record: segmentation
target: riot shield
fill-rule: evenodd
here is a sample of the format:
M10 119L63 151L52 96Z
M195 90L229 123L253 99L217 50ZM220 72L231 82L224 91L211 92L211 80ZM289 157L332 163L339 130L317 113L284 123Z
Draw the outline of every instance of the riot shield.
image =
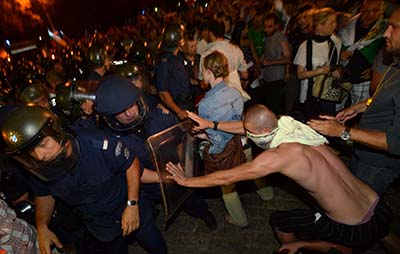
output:
M160 186L162 195L165 214L164 222L168 225L169 220L174 217L180 207L191 194L193 190L188 188L177 185L174 181L166 178L169 174L165 169L168 162L178 163L179 162L185 170L185 174L190 177L200 175L202 170L199 166L200 157L198 156L197 141L195 137L191 135L192 124L190 120L186 120L171 127L148 138L146 142L149 150L151 152L153 161L159 175L160 181Z

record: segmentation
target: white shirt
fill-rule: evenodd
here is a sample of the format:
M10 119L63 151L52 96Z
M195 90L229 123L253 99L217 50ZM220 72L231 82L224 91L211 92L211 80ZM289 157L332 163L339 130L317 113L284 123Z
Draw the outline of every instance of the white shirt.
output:
M319 43L312 40L312 69L314 70L320 67L325 65L329 65L330 61L330 56L328 56L329 52L329 48L328 41L323 42ZM307 39L300 46L297 52L296 56L294 60L294 64L306 67L307 55L306 57ZM300 99L301 104L305 102L307 96L308 84L308 79L301 80ZM337 50L337 54L338 58L336 64L340 63L339 62L339 57L341 46L341 41L336 35L332 35L331 38L335 45Z

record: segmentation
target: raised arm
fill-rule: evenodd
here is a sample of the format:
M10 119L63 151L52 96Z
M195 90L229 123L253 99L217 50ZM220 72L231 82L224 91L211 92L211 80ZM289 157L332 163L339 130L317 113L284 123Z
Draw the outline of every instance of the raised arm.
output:
M217 125L217 129L222 131L229 132L235 134L239 134L244 135L245 133L243 126L243 123L240 121L234 121L232 122L218 122ZM188 117L192 120L194 121L199 125L194 127L194 130L197 131L203 130L209 128L214 128L214 122L209 121L203 118L192 112L187 111L188 113Z

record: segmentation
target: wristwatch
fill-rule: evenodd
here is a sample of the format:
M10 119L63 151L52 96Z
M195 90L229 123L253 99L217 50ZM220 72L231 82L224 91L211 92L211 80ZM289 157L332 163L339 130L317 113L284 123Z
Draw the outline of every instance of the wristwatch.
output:
M345 127L345 130L341 133L340 138L345 141L347 141L351 139L350 127L346 126L348 127Z
M138 205L138 200L128 200L127 202L127 206L133 206Z
M218 126L219 122L215 121L213 121L213 130L218 130Z

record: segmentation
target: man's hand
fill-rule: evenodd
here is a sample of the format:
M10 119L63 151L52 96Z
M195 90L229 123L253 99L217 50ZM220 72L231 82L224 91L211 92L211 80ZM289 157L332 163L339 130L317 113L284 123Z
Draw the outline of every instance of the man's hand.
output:
M320 118L326 120L312 120L307 122L308 125L315 130L324 135L326 135L332 137L340 137L341 133L344 131L345 127L333 117L331 116L321 115Z
M160 103L158 103L156 107L162 111L162 115L163 114L169 115L170 111L164 106Z
M343 71L339 68L335 70L330 74L335 78L338 79L340 79L342 72Z
M365 70L361 73L360 77L365 80L370 80L372 77L372 72L370 68L369 68Z
M191 120L195 121L198 125L193 127L193 130L197 132L208 128L212 128L213 124L213 123L203 118L202 118L196 114L192 112L188 111L187 112L188 116Z
M340 59L341 61L345 61L349 60L349 58L353 55L353 51L351 51L345 50L341 52L340 55Z
M166 170L172 175L166 176L167 179L172 179L177 183L180 185L185 186L186 182L189 179L185 176L183 168L181 167L180 163L176 164L174 164L170 162L168 162L166 166Z
M284 243L282 244L280 248L277 252L277 253L288 254L295 254L299 249L303 247L303 243L300 241L294 241L296 242Z
M94 105L93 101L89 100L85 100L85 101L81 103L80 107L83 112L87 115L91 115L93 112L93 105Z
M180 111L176 112L179 119L182 120L188 117L188 114L186 110L178 110Z
M317 71L319 75L328 74L330 71L330 66L328 65L324 65L326 66L322 66L318 68L317 67Z
M126 207L123 212L122 217L121 228L123 231L123 236L127 236L128 235L138 228L140 223L139 210L139 206L137 205L133 205L131 206L126 206Z
M359 104L357 104L343 110L336 115L335 119L341 123L343 123L343 124L348 120L353 118L359 113L360 113L359 109L355 106Z
M266 67L272 65L271 61L270 61L266 59L262 59L260 63L262 67Z
M51 254L51 245L54 244L58 248L63 248L63 246L55 234L50 230L49 230L47 226L42 226L44 227L38 227L37 232L39 248L41 254Z

